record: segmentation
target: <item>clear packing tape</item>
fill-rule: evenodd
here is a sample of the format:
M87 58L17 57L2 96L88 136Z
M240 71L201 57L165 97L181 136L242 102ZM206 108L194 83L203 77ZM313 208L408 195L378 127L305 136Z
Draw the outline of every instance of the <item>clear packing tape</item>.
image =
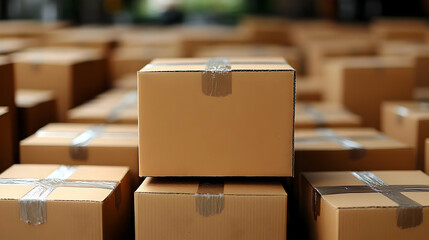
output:
M106 121L108 123L112 123L117 122L122 112L126 109L132 106L137 104L138 97L136 89L131 91L129 91L121 100L118 105L116 105L108 115Z
M365 171L360 172L351 172L352 175L364 183L365 185L361 186L357 185L347 186L337 186L313 187L313 211L314 219L317 220L317 217L320 216L320 211L321 197L325 195L342 194L375 193L379 193L385 196L397 204L397 226L402 229L412 228L420 225L423 221L423 206L410 198L404 195L403 192L429 192L429 185L389 185L377 176L371 172Z
M84 160L88 158L88 154L87 147L91 141L100 136L112 138L138 138L138 133L124 132L125 133L117 132L103 132L106 130L106 126L102 124L98 125L92 125L89 129L85 131L80 133L72 132L54 132L42 130L37 131L36 134L37 137L43 137L66 138L73 138L71 142L69 152L72 159L77 160Z
M196 207L196 212L202 216L207 217L219 214L223 211L225 204L224 193L224 182L215 180L208 182L200 181L197 192L195 195Z
M19 201L20 219L25 222L31 225L39 225L45 223L47 220L47 202L46 198L57 188L62 187L91 188L96 188L114 190L119 184L119 182L107 181L94 181L72 180L67 180L76 170L77 166L69 166L61 165L45 179L0 178L0 184L23 185L30 185L35 187L18 200ZM119 207L120 195L120 191L118 188L115 194L116 207Z
M397 106L394 111L398 117L397 119L398 123L402 123L404 118L410 115L410 113L415 112L428 112L429 114L429 103L425 102L421 102L415 107Z

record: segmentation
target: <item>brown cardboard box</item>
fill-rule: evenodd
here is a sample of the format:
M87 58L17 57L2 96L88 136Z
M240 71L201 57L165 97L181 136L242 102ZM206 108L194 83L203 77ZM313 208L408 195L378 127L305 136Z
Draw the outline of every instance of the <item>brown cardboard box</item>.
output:
M421 88L415 88L414 91L413 99L417 101L428 102L429 102L429 87L425 87Z
M36 46L39 42L37 39L27 38L4 38L0 39L0 55L5 55L13 53L27 48Z
M405 239L424 240L428 238L429 232L429 222L427 217L429 213L429 194L428 189L429 177L420 171L375 171L371 172L316 172L303 174L301 189L302 216L305 220L309 239L328 240L374 240L378 239L401 240Z
M295 173L298 178L300 173L308 171L351 171L374 170L411 170L415 169L414 153L412 147L393 139L392 139L373 129L367 128L349 128L325 129L299 129L295 131Z
M107 91L99 95L94 99L86 103L72 109L68 113L68 122L83 123L113 123L138 124L137 92L135 89L118 88Z
M137 77L135 73L131 74L124 75L124 76L114 80L113 85L114 88L119 89L123 89L136 90L137 88Z
M370 37L366 36L364 37L353 37L318 39L319 40L310 41L304 46L303 50L305 58L306 70L306 74L313 76L321 76L323 72L323 64L330 58L336 57L357 56L368 56L376 54L375 41Z
M296 100L298 101L307 102L312 101L316 102L322 100L322 81L319 79L314 77L304 76L306 77L300 76L297 77L296 86Z
M77 167L54 165L19 164L11 167L0 175L0 230L4 239L117 239L128 239L131 235L131 191L129 185L128 167L96 166L75 166Z
M204 57L265 57L280 56L286 59L287 62L296 70L297 74L302 74L302 57L300 52L298 48L292 47L286 47L279 45L265 45L245 44L243 45L221 45L205 47L201 47L195 54L195 57L203 58Z
M17 88L39 89L46 90L53 90L58 99L58 112L60 121L66 121L67 110L88 100L103 90L106 86L106 80L105 63L100 53L96 51L78 48L40 48L13 54L16 83Z
M18 89L16 92L16 103L18 111L19 139L23 139L35 133L39 129L45 125L49 123L57 121L57 115L56 111L57 107L56 99L52 91L45 90Z
M424 161L424 149L425 139L429 137L429 103L409 102L387 102L382 104L382 130L386 135L408 144L413 147L417 161L416 162L416 168L420 170L424 170L429 173L429 166L425 166Z
M280 44L282 45L291 43L290 37L288 33L288 26L290 26L290 21L283 18L251 16L247 16L241 21L240 26L240 30L244 31L252 43L256 43L275 44Z
M429 165L429 137L427 140L426 138L426 142L425 157L425 165Z
M8 108L6 107L0 107L0 133L1 131L0 138L0 173L12 165L13 165L14 161L14 154L13 147L14 143L13 141L12 122L11 114L8 112Z
M314 128L329 127L333 128L344 127L359 127L361 124L361 118L358 116L350 112L342 106L335 103L324 102L320 103L309 103L297 102L295 106L295 129L310 128Z
M175 27L169 27L171 28L163 27L162 28L156 27L142 27L138 28L134 28L130 29L117 36L118 42L119 47L127 47L125 48L134 47L143 47L148 48L152 47L157 49L162 48L179 48L181 44L181 37L180 30Z
M426 20L414 19L403 19L399 18L397 19L380 19L373 22L370 27L371 32L375 36L380 40L402 40L418 42L427 42L428 25Z
M231 239L286 239L287 205L287 194L279 182L260 181L247 179L243 181L218 179L207 182L198 179L168 178L147 178L135 193L135 209L136 239Z
M138 175L138 149L137 125L98 125L82 124L60 123L52 123L42 128L33 135L21 141L20 147L21 151L21 163L79 165L99 165L128 166L130 170L131 182L133 191L137 188L141 181Z
M7 19L9 20L4 20L0 21L0 37L5 38L3 37L32 38L36 37L39 38L43 37L46 33L55 29L66 27L68 24L67 22L55 21L44 22L40 21L28 20L13 20Z
M209 59L194 58L190 59L155 59L139 72L138 86L139 102L139 144L140 176L292 176L293 150L294 85L295 70L281 58L235 58Z
M110 66L112 73L112 77L115 79L119 78L127 74L133 74L135 78L135 76L137 71L150 62L153 58L171 58L180 57L180 51L178 47L173 45L168 47L163 46L161 47L125 47L117 48L112 54L110 61Z
M331 101L340 103L352 112L361 116L363 126L380 129L380 110L382 101L411 100L413 96L414 82L414 67L411 59L398 57L351 57L349 58L339 58L330 61L325 65L324 94L325 101Z

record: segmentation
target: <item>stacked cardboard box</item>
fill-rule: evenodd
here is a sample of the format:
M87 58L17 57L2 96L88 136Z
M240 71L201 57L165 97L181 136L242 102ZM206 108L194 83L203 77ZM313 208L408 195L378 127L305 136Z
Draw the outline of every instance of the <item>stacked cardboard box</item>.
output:
M309 128L338 127L359 127L361 124L361 118L358 116L350 112L346 109L340 105L333 103L329 103L325 102L321 103L309 103L297 102L295 108L295 129Z
M12 127L12 121L11 114L12 113L8 112L8 107L0 107L0 127L1 131L0 140L0 172L4 171L6 169L11 166L14 162L14 151L13 144L14 146Z

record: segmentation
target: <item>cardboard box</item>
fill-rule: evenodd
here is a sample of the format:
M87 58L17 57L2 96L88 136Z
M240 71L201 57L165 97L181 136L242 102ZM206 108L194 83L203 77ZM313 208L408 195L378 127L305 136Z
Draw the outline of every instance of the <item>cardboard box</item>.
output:
M140 71L138 79L139 109L139 144L140 176L292 176L293 154L293 131L295 72L282 58L222 58L206 59L195 58L191 59L156 59Z
M8 111L8 107L0 107L0 133L1 131L0 138L0 173L9 167L14 164L14 151L13 147L14 143L12 127L12 120L11 115Z
M287 195L280 182L275 182L252 180L226 180L218 178L209 182L191 178L147 178L135 193L135 207L136 239L263 239L286 239L287 205Z
M415 66L416 75L415 76L415 83L416 87L429 87L429 83L428 78L429 78L429 74L427 70L429 67L429 46L426 45L426 43L400 42L389 42L381 44L379 48L379 53L386 56L407 56L412 58L414 62Z
M113 87L117 89L122 89L137 90L137 77L135 73L131 74L124 75L124 76L117 79L113 82Z
M413 99L416 101L427 102L429 102L429 87L425 87L421 88L415 88L414 91Z
M39 44L39 40L31 38L1 38L0 41L0 55L5 55L20 51L29 47L33 47Z
M392 101L411 100L413 96L414 82L415 73L412 60L408 58L394 57L389 58L377 57L352 57L348 58L339 58L329 61L325 66L325 76L323 88L325 100L339 103L352 112L362 117L362 125L366 127L380 128L380 115L381 103L385 101Z
M318 103L309 103L297 102L295 106L295 129L310 128L319 128L328 127L332 128L347 127L359 127L361 124L361 118L358 116L350 112L346 109L340 105L333 103L326 102Z
M23 140L20 145L21 155L21 163L51 164L78 165L101 165L124 166L129 167L133 192L138 187L141 181L138 175L138 149L137 125L98 125L82 124L60 123L51 123L37 131L35 134Z
M424 162L424 149L425 139L429 137L429 103L409 102L387 102L382 104L382 130L386 135L408 144L408 145L412 146L415 152L416 160L416 169L423 170L429 173L429 166L426 166Z
M90 99L103 90L107 86L106 79L105 62L99 52L78 48L40 48L13 54L16 83L17 88L22 88L48 90L53 90L58 99L58 112L60 121L65 121L67 118L67 110L84 102Z
M127 88L119 89L120 88L107 91L99 95L94 99L86 103L72 109L68 113L68 122L81 123L113 123L138 124L137 92L135 89L125 89Z
M0 175L0 229L3 238L8 239L125 239L132 236L130 232L132 206L131 206L128 167L96 166L78 166L23 164L19 164L11 167Z
M279 45L264 45L246 44L241 45L219 45L206 47L202 47L195 53L195 57L201 58L206 57L265 57L280 56L286 59L287 62L295 69L297 74L302 74L302 57L300 52L298 48L292 47L286 47Z
M376 47L375 42L369 35L364 37L350 37L321 39L310 41L303 47L303 51L305 58L306 69L306 73L311 76L321 76L323 72L323 66L328 59L335 57L360 56L368 56L376 54Z
M402 18L392 19L385 18L387 19L380 19L375 21L370 25L370 29L373 35L377 37L377 39L381 40L396 41L401 40L417 42L427 42L427 31L428 25L426 20L420 19L406 19Z
M39 90L21 89L16 90L16 103L18 111L19 139L23 139L35 133L39 129L45 125L49 123L57 121L57 112L56 114L57 104L56 99L52 91L46 90Z
M426 158L425 162L425 165L429 165L429 139L426 139L426 143L425 154L425 160Z
M411 170L415 169L415 163L414 152L411 146L388 137L373 129L367 128L346 128L330 129L324 128L322 129L299 129L295 131L295 173L298 178L300 173L308 171L351 171L374 170Z
M316 102L321 101L323 100L322 91L322 81L316 77L303 76L299 76L297 77L296 86L296 99L297 101L306 102Z
M315 172L303 174L301 191L302 215L305 220L310 239L327 240L356 240L366 239L370 240L381 239L401 240L406 239L425 240L429 234L428 208L429 204L429 177L420 171L374 171L370 172Z
M4 20L0 21L0 29L3 29L0 33L1 38L7 37L18 38L42 38L46 33L55 29L66 27L69 23L62 21L47 21L49 22L30 20L13 20L7 19L9 20Z
M180 50L177 46L161 47L152 47L123 47L115 49L111 56L110 63L110 68L112 73L112 77L116 79L128 74L133 74L135 78L135 76L137 71L139 70L155 58L171 58L180 57Z
M240 30L245 32L251 42L255 43L272 44L279 44L281 45L290 44L291 42L288 30L288 26L290 26L291 21L283 18L251 16L247 16L241 21L240 26Z

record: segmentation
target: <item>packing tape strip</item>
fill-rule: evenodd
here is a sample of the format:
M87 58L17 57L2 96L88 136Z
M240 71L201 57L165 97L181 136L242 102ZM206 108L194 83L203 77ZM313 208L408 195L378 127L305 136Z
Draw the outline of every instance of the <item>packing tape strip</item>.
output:
M397 204L397 226L402 229L411 228L420 225L423 221L423 206L401 193L404 192L429 192L429 185L389 185L377 176L371 172L365 171L361 172L351 172L353 176L354 176L365 184L364 186L337 186L313 187L313 212L315 220L320 216L320 206L321 196L325 195L340 194L372 193L378 193L382 194Z
M70 155L73 159L78 160L83 160L87 159L88 152L87 151L87 147L86 147L93 139L97 137L104 131L105 127L104 125L95 125L91 127L91 128L84 132L79 135L73 139L70 145Z
M231 64L229 58L208 58L206 64L205 69L202 73L202 91L205 95L209 96L218 97L224 97L232 94L232 79Z
M325 118L322 112L321 112L316 108L312 106L309 104L304 104L303 107L305 112L312 116L313 120L314 119L316 127L319 128L327 127L327 123Z
M359 143L348 138L344 138L336 135L331 129L327 129L321 128L323 129L316 129L316 132L323 137L342 146L344 148L350 150L350 158L353 159L359 159L365 156L366 152L365 148L360 144Z
M404 118L405 117L409 116L409 115L413 110L407 107L403 106L397 106L394 111L397 116L397 119L398 123L402 123ZM429 103L424 102L420 102L418 105L418 110L420 111L429 112Z
M135 90L131 90L133 91L128 92L121 100L118 105L116 105L108 115L106 121L108 123L112 123L117 122L120 116L123 111L131 106L136 104L138 99L137 91Z
M223 195L224 187L224 182L218 182L215 180L208 182L200 182L198 188L196 195L195 193L196 205L196 212L205 217L207 217L219 214L223 211L225 203L224 194Z
M20 213L20 219L30 225L39 225L45 223L47 220L47 208L46 199L56 188L61 187L93 188L97 188L113 190L118 186L118 182L108 181L91 181L71 180L67 180L76 170L77 166L69 166L61 165L45 179L25 179L19 178L15 179L11 178L0 178L0 184L31 185L36 186L18 200ZM121 198L115 198L116 205L119 206Z

